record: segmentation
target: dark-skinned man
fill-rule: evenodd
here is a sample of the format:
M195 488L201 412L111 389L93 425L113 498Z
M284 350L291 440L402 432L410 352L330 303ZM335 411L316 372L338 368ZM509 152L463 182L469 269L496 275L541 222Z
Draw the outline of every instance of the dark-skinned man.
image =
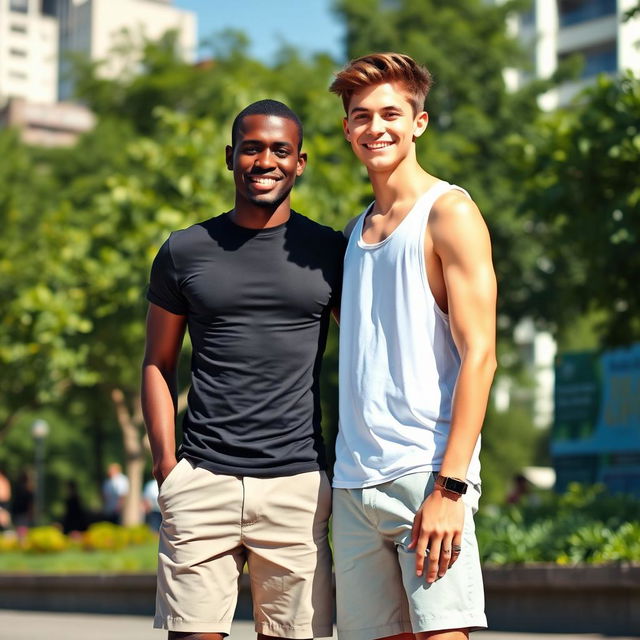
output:
M155 627L169 630L169 639L218 640L229 633L237 598L239 576L248 563L258 637L301 639L332 635L331 571L327 532L331 498L320 426L319 373L331 312L339 302L345 241L342 234L314 222L290 209L290 192L307 163L302 150L302 127L296 115L282 103L266 99L248 106L235 119L225 157L236 186L234 209L171 235L159 251L151 271L142 392L144 416L150 440L162 514ZM175 428L176 368L186 328L192 341L191 384L183 426L183 440L176 455Z

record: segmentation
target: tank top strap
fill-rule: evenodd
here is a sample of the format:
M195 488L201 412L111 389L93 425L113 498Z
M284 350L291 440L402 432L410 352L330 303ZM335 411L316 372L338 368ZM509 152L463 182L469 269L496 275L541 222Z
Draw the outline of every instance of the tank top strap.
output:
M418 198L411 213L414 214L414 222L421 237L424 232L434 203L442 196L449 191L456 190L460 191L470 198L468 191L456 185L445 181L439 181Z
M433 206L440 197L449 191L456 190L460 191L468 197L470 197L467 191L457 185L444 181L439 181L418 198L414 207L419 210L421 214L419 217L423 216L428 217Z

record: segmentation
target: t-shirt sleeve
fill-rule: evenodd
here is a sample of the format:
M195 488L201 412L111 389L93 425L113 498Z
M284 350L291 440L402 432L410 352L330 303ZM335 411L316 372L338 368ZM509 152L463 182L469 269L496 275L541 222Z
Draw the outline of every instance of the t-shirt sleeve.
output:
M168 311L177 315L187 315L187 302L180 288L177 271L171 254L169 238L162 246L155 258L151 268L150 281L146 297L148 301L159 306Z

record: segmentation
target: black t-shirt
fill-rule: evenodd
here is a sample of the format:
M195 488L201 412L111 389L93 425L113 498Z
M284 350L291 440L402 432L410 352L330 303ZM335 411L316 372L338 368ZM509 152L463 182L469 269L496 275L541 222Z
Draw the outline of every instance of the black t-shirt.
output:
M217 473L262 477L288 475L325 468L325 456L320 427L319 369L325 346L331 308L339 303L345 242L344 235L294 212L284 225L256 231L235 225L226 213L170 235L154 260L147 300L175 314L186 315L193 349L188 407L183 422L182 455Z

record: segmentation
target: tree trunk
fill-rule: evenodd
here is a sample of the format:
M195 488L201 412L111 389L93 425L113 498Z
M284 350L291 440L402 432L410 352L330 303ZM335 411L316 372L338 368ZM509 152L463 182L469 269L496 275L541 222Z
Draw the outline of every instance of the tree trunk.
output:
M111 394L112 400L115 406L117 418L122 432L125 457L125 473L129 480L129 493L124 505L122 523L127 526L139 524L143 521L143 512L142 497L144 470L147 452L151 452L147 434L144 430L144 421L142 412L140 396L136 394L135 405L135 411L133 415L127 404L125 396L122 390L118 388L113 388ZM188 390L184 390L178 397L178 414L186 408Z
M118 422L122 432L125 457L125 473L129 480L129 492L124 504L122 519L123 525L128 526L140 524L143 520L142 494L145 459L145 450L143 444L141 429L143 424L142 413L138 407L133 415L126 403L125 395L121 389L115 388L110 393L115 406ZM139 397L135 403L139 406Z

